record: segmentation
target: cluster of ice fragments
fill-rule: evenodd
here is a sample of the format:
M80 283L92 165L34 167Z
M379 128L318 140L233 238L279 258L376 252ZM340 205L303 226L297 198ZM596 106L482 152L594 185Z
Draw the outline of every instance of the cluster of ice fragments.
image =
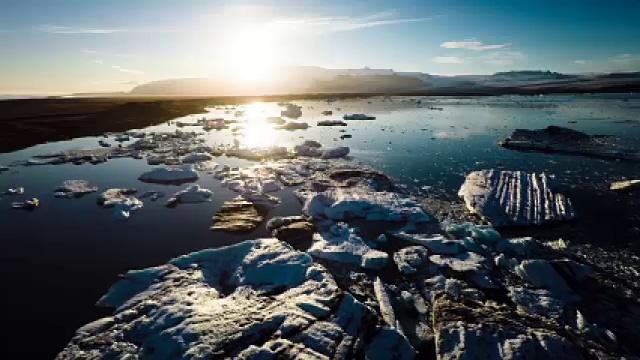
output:
M100 299L99 304L116 308L113 315L88 324L79 329L67 347L58 355L57 359L145 358L164 359L188 358L193 359L218 358L253 359L297 358L314 359L351 359L356 358L379 359L413 359L415 353L405 337L397 329L386 326L376 315L375 310L342 291L325 268L314 263L309 255L298 252L276 239L248 240L230 247L202 251L177 258L162 266L129 272Z

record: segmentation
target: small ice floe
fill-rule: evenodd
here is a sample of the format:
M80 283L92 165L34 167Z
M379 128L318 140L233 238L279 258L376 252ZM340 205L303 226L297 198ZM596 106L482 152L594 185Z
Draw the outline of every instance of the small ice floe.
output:
M345 114L343 117L344 120L375 120L376 118L375 116L371 116L364 114L355 113L353 114Z
M114 140L118 142L123 142L130 141L130 136L126 134L119 134L115 136Z
M421 267L428 263L428 252L426 248L422 246L412 246L403 248L396 252L393 257L395 263L399 271L405 274L413 274L418 272Z
M31 211L32 210L39 206L40 202L38 198L31 198L33 199L19 202L12 202L12 209L14 209L19 210L19 209Z
M180 167L166 167L156 168L142 174L139 178L140 181L152 183L177 184L196 181L199 177L199 176L192 165L184 165Z
M186 164L189 163L195 163L208 161L213 159L213 158L210 154L206 153L190 153L192 154L185 155L181 160L181 162Z
M321 120L317 122L317 126L347 126L347 123L341 120Z
M198 184L194 184L176 193L170 198L166 202L165 206L171 207L175 206L179 204L190 204L197 203L208 202L212 201L213 192L207 189L201 188Z
M285 158L290 156L288 149L286 147L282 147L274 146L275 147L261 148L229 149L225 151L225 155L229 157L235 157L248 160L278 159Z
M264 217L258 211L254 204L240 197L237 197L231 200L225 201L221 207L212 218L214 224L209 228L214 231L239 232L249 232L255 229L264 221Z
M296 122L290 121L278 127L278 129L287 130L305 130L309 128L309 124L305 122Z
M266 229L276 238L289 244L294 248L305 252L312 244L312 238L316 228L314 224L307 218L303 216L297 216L281 217L277 216L269 220L266 225Z
M114 205L114 216L118 219L123 220L127 220L130 216L130 215L134 213L143 207L143 202L138 199L134 197L128 197L118 203Z
M166 195L164 193L157 191L147 191L138 197L143 198L148 198L152 201L155 201L160 198L162 198Z
M14 188L9 188L2 193L0 193L0 196L7 195L11 196L14 195L20 195L24 194L25 190L24 187L18 187Z
M350 151L350 147L341 146L339 147L324 149L321 156L324 159L342 158L348 155Z
M614 191L621 192L629 192L637 189L640 188L640 180L626 180L624 181L620 181L614 182L610 184L610 189Z
M522 171L483 170L469 173L459 191L458 195L463 198L468 210L483 217L494 226L523 225L539 225L553 221L560 221L573 219L577 215L569 198L556 191L556 179L544 173L529 173Z
M320 113L323 115L328 116L333 114L333 111L329 110L325 110Z
M499 142L500 146L510 149L545 152L551 152L581 155L600 158L625 160L640 161L640 147L635 139L620 137L597 135L591 135L575 130L558 126L551 125L544 129L535 130L517 129L507 138Z
M97 201L100 206L107 207L112 207L122 202L130 196L136 193L137 191L136 189L120 188L111 188L103 192L98 196Z
M321 258L340 262L357 264L363 268L376 269L384 267L388 260L388 255L384 252L370 248L358 234L355 228L350 228L346 223L335 223L328 230L317 233L313 235L313 243L307 252L313 256Z
M281 116L291 118L298 118L302 116L302 107L298 105L297 105L289 103L285 104L285 109L281 111Z
M222 118L218 118L214 119L210 119L199 121L198 124L202 126L205 131L214 130L220 130L227 129L229 126L226 121Z
M102 140L98 140L98 142L101 147L105 147L106 148L111 147L111 144L110 144L104 140L100 139Z
M88 181L84 180L66 180L58 187L54 191L54 196L57 197L66 197L64 198L80 197L89 193L95 192L99 189L95 186L90 185Z
M0 173L1 173L5 172L9 170L9 167L4 166L0 166Z

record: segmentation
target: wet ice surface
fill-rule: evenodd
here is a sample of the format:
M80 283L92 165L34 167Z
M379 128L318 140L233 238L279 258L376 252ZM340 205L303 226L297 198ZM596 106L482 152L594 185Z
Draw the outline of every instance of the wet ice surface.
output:
M557 239L558 235L575 234L576 239L592 238L596 249L580 248L587 259L599 247L637 247L638 219L630 210L638 201L634 194L614 197L608 195L610 181L637 177L637 166L579 157L515 152L495 146L495 142L518 128L539 129L553 124L570 127L592 134L610 134L632 138L640 135L640 128L636 126L640 99L625 95L601 96L508 97L456 99L432 98L419 105L401 99L349 100L333 102L301 101L303 115L294 121L309 123L308 130L275 130L276 125L254 120L260 116L280 116L280 108L275 104L245 108L247 114L220 131L212 130L203 136L207 145L258 147L282 146L292 148L306 140L316 140L329 149L348 145L352 157L370 164L403 183L434 199L457 200L456 193L469 171L491 168L547 172L561 176L569 186L568 194L577 210L578 220L569 224L540 231L544 238ZM98 164L15 167L0 171L0 189L25 187L25 195L0 198L0 224L3 231L1 271L7 291L23 295L2 298L2 305L16 311L6 322L19 333L28 332L51 340L42 349L45 359L59 351L77 327L109 312L92 305L115 280L117 275L128 270L160 265L181 254L235 243L241 240L268 236L264 223L249 233L234 235L210 231L212 217L224 202L239 195L210 174L201 172L196 184L213 192L212 201L172 209L164 207L164 201L143 200L145 206L125 222L115 221L112 214L96 204L97 193L71 199L53 197L52 190L65 180L84 179L101 192L110 188L136 188L139 194L155 190L171 196L187 186L140 182L137 177L152 168L144 159L121 158ZM34 155L78 148L100 148L97 138L85 138L52 144L46 144L9 154L0 154L0 165L6 166ZM300 214L301 205L289 189L269 193L282 202L268 212L268 216ZM317 127L318 120L337 120L350 113L363 113L376 116L377 120L346 120L347 126ZM40 198L40 206L31 212L11 211L11 202L28 200ZM624 262L633 260L632 256L619 256L614 253L602 266L616 266L633 277L632 269L625 268ZM144 131L200 131L201 127L162 124ZM256 163L232 157L213 157L221 165L248 167ZM234 111L214 108L206 117L235 120ZM513 294L525 307L531 293L521 292ZM195 123L205 115L200 114L177 120ZM47 299L48 307L42 308L42 294L58 294ZM531 232L514 229L514 235L531 236ZM118 144L114 136L104 140L114 147ZM133 136L121 143L125 146L138 140ZM333 116L321 115L322 110L333 110ZM349 139L339 138L346 133L354 136Z

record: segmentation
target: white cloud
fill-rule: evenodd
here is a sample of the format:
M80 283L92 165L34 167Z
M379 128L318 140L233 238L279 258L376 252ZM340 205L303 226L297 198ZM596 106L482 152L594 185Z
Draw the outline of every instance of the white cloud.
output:
M126 31L125 29L109 28L94 28L72 27L67 26L45 25L39 25L34 28L36 31L55 34L108 34L122 32Z
M144 74L144 72L139 70L125 68L121 66L116 65L112 65L111 67L116 70L120 71L124 73L140 75Z
M327 32L347 31L359 29L390 25L418 22L429 20L429 18L402 18L398 17L396 12L390 11L367 15L360 17L341 16L335 17L313 17L297 19L280 19L271 23L277 26L294 27L298 30L305 30L318 33Z
M102 65L104 64L103 60L99 59L94 59L91 61L97 64Z
M525 54L519 51L496 51L489 53L483 57L484 62L488 64L497 65L513 65L518 62L526 58Z
M440 56L432 58L432 62L444 64L462 64L464 63L464 59L460 57L452 56Z
M137 57L136 56L128 54L97 50L89 49L82 50L82 52L87 55L94 56L99 56L114 57L131 59L135 59Z
M576 64L581 65L585 65L589 63L589 61L587 60L577 59L579 60L574 60L573 63Z
M440 45L442 48L453 49L463 49L479 51L492 50L505 49L509 48L511 44L494 44L490 45L488 44L484 44L479 41L449 41L443 43Z
M618 64L628 65L636 62L640 62L640 56L633 54L625 53L627 54L621 54L614 56L608 59L612 62Z

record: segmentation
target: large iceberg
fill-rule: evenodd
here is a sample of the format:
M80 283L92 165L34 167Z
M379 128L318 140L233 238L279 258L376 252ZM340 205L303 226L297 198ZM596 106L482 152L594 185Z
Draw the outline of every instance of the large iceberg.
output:
M458 194L462 198L470 212L477 214L486 219L494 226L523 225L538 225L553 221L571 220L576 216L572 203L568 197L556 191L555 179L544 173L529 173L522 171L481 170L469 173Z
M397 330L384 327L372 309L340 290L330 274L321 266L313 264L309 255L295 251L284 243L274 239L249 240L226 248L205 250L177 258L159 267L129 272L100 299L99 304L116 308L113 315L90 323L79 329L57 359L112 359L116 358L191 359L220 358L254 359L295 358L315 359L392 358L404 360L413 359L415 353L408 341Z

